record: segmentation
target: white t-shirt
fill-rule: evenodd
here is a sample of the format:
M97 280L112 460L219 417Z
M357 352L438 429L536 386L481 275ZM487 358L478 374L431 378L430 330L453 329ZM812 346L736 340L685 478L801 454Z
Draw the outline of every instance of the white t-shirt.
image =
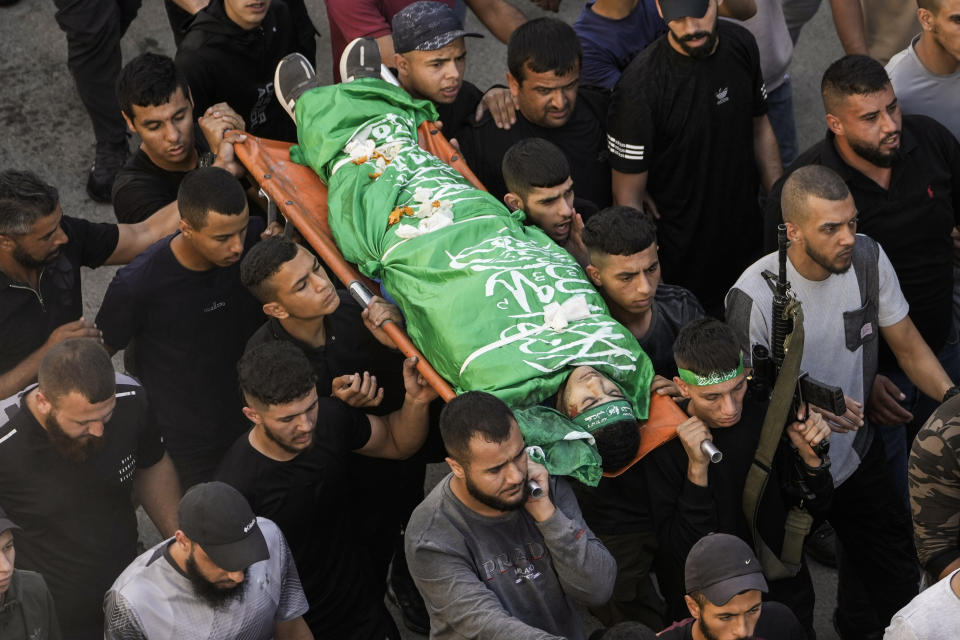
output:
M256 518L270 553L270 558L247 567L242 596L232 600L222 609L214 609L197 596L189 579L166 558L164 551L173 540L165 540L136 558L117 579L105 597L105 640L112 640L269 640L273 638L275 623L291 620L306 613L308 606L291 552L279 528L269 519Z
M960 69L952 74L942 75L932 73L922 64L915 51L918 35L907 48L893 56L886 66L886 70L889 76L900 106L904 114L912 115L917 114L933 118L945 126L960 140Z
M812 281L802 277L787 260L787 275L792 291L802 304L805 340L801 367L815 379L841 388L845 394L860 402L864 402L863 373L863 347L877 349L879 329L866 320L862 307L856 272L852 267L843 274L834 274L821 281ZM778 254L774 252L760 259L744 272L727 295L726 302L728 322L734 325L738 318L749 318L749 345L743 345L745 366L749 364L751 345L761 344L769 348L773 293L761 274L764 269L776 273L778 269ZM909 309L890 261L880 247L878 260L879 300L878 319L880 327L893 325L907 316ZM858 432L851 431L846 433L832 433L830 440L831 471L835 485L839 485L859 467L860 457L852 445ZM751 304L750 312L732 307L742 304ZM733 326L739 335L747 335L747 328ZM746 296L732 295L735 288Z
M960 599L954 591L951 585L952 578L957 574L957 570L922 592L894 616L885 632L884 640L955 640L960 632Z

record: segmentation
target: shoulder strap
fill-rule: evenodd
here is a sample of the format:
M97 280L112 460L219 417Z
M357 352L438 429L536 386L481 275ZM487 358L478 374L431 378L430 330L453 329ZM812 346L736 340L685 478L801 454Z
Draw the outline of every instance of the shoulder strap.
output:
M872 315L868 318L874 332L879 333L879 262L880 246L876 241L866 235L858 234L852 257L852 267L856 276L860 294L861 308L872 302ZM874 341L864 346L862 356L862 367L864 404L868 399L878 369L879 347L879 335ZM862 459L872 442L873 430L869 428L862 428L857 433L853 443L853 448Z
M795 576L800 569L803 542L812 525L812 516L801 508L792 508L785 523L784 537L780 557L773 552L761 537L758 527L760 506L775 454L789 416L800 371L804 343L803 316L800 302L793 298L784 311L784 315L791 318L793 327L784 342L784 362L778 375L762 427L759 443L745 482L742 507L753 538L755 550L768 579L773 580Z

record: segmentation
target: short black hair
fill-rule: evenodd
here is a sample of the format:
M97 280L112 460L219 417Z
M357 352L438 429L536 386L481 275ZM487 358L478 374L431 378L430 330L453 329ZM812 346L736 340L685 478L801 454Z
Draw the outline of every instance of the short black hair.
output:
M182 90L185 97L190 98L189 87L185 76L177 67L170 57L156 53L146 52L132 59L121 71L116 83L116 94L121 110L130 120L134 121L133 105L143 107L163 105L168 102L178 87Z
M109 355L100 342L92 338L70 338L52 347L45 355L41 362L38 372L38 388L51 402L72 392L77 392L92 404L106 401L115 394L115 372Z
M690 322L682 328L678 334L673 346L674 359L678 367L687 369L701 376L706 376L716 372L725 372L738 368L740 361L741 349L735 333L728 325L714 318L704 317Z
M580 66L582 58L582 48L576 33L570 25L560 19L549 17L542 17L527 22L517 27L510 37L507 50L507 61L509 72L518 82L522 84L527 66L534 73L554 72L558 76L567 74Z
M185 220L195 229L201 229L205 226L208 213L212 211L222 215L240 215L246 210L247 204L246 195L239 181L225 169L211 166L196 169L188 173L182 180L178 191L177 202L181 218Z
M650 215L628 206L612 206L604 209L587 220L582 233L582 240L588 251L613 255L630 256L645 250L657 241L656 226Z
M604 471L617 471L633 461L636 456L640 442L639 432L637 420L630 419L611 423L592 432L601 460L601 464Z
M46 183L30 171L6 170L0 173L0 234L9 235L21 235L29 233L33 225L39 220L53 213L59 203L59 195L56 188Z
M298 347L287 341L271 341L248 349L243 355L237 365L240 390L249 398L267 406L284 404L303 398L316 386L317 376L313 367L305 355Z
M471 391L460 395L450 401L441 412L439 427L444 444L449 456L462 465L469 464L471 439L478 436L489 442L498 443L504 442L509 436L511 427L515 420L512 412L504 402L489 393L477 391Z
M240 267L240 275L241 283L262 303L272 302L275 289L268 284L267 280L277 273L284 264L294 259L298 252L299 245L291 240L283 237L275 236L262 240L254 245L242 260Z
M501 166L504 181L509 191L524 199L535 188L550 188L561 184L571 177L569 163L564 153L554 144L541 138L534 137L521 140L512 145L504 155Z
M843 179L830 168L822 165L807 165L792 172L783 185L781 195L781 207L783 220L787 222L798 223L806 219L809 212L808 197L814 197L830 201L843 201L850 195L850 191Z
M821 93L825 109L828 114L833 112L843 100L852 95L870 95L883 90L890 85L890 79L882 64L869 56L858 54L844 56L831 64L824 73L821 84Z

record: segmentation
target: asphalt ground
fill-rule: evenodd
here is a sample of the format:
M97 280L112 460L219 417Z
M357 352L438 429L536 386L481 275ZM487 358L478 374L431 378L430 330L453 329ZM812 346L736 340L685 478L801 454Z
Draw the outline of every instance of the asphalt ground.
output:
M90 201L83 188L94 151L94 140L89 120L81 104L66 65L66 42L54 19L55 7L50 0L23 0L10 7L0 7L0 169L31 169L59 188L65 214L98 221L114 221L112 207ZM827 2L805 28L796 47L791 73L793 83L799 141L801 150L818 141L824 133L824 114L819 95L819 79L826 66L842 54L829 12ZM122 42L124 61L147 50L173 55L176 49L160 0L146 1ZM506 47L490 35L483 39L469 39L467 79L482 88L504 82ZM817 597L817 635L822 640L838 638L829 620L835 602L836 572L811 562ZM332 82L331 54L325 7L322 0L307 0L308 8L321 35L318 45L318 74L323 82ZM83 272L85 315L93 319L115 268L107 267ZM572 24L583 4L564 0L558 16ZM529 2L511 1L530 18L547 14ZM445 465L432 465L426 482L429 490L446 472ZM468 30L486 32L484 27L470 14L466 25ZM143 538L150 542L156 535L145 521ZM408 631L400 625L406 639L423 637Z

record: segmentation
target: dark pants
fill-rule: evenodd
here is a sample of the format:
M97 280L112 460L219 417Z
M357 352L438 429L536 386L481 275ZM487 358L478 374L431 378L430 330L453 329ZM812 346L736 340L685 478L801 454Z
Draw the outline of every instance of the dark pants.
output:
M603 606L591 608L590 612L608 628L622 621L638 621L657 631L664 627L664 614L665 604L658 594L654 585L651 572L657 549L656 535L651 532L611 534L596 533L598 537L617 562L617 575L611 599Z
M121 53L120 42L129 25L136 16L142 0L53 0L57 8L56 21L67 37L68 53L68 67L74 78L77 90L92 122L95 137L98 144L120 144L126 141L126 129L115 93L115 83L121 69Z
M882 439L876 433L873 442L859 467L843 484L836 488L831 506L827 517L837 534L841 548L838 558L839 577L837 603L837 618L843 640L880 637L893 615L917 595L920 575L913 539L912 521L909 511L897 494L891 472L886 462Z

